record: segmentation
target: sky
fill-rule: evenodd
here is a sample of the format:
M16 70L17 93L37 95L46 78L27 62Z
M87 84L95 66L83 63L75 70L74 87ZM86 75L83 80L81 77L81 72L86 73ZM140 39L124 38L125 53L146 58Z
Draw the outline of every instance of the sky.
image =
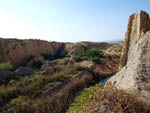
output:
M0 37L7 38L30 39L40 39L49 41L68 42L91 41L95 42L119 40L123 40L128 22L129 16L133 13L137 13L141 10L148 11L146 12L150 13L150 0L0 0Z

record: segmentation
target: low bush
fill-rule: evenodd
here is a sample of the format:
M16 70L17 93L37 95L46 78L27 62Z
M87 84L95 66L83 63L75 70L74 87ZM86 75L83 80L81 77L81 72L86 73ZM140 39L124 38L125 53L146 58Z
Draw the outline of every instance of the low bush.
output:
M91 48L93 49L90 49L86 52L78 56L76 56L74 57L76 61L88 60L92 60L93 61L98 62L100 58L104 57L104 55L103 51L100 50L96 48Z
M3 71L10 71L14 70L14 65L10 62L4 62L0 63L0 70Z

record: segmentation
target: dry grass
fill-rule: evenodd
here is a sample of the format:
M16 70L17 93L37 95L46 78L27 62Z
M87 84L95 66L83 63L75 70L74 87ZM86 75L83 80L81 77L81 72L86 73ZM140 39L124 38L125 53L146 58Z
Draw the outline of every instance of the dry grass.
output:
M135 96L122 90L119 90L109 85L109 86L104 88L99 85L96 85L96 86L86 89L81 93L81 95L76 98L74 103L71 106L67 113L102 113L99 108L101 107L99 106L103 104L101 103L106 103L110 105L110 109L109 113L150 113L150 110L146 109L149 108ZM108 113L108 111L106 112Z
M18 81L11 81L9 84L0 86L0 113L3 109L5 110L11 106L12 106L12 101L15 100L23 101L24 104L24 100L21 98L18 97L20 96L25 96L29 99L27 100L38 98L36 97L42 93L42 92L56 84L57 82L64 81L70 78L71 78L72 74L77 73L77 67L70 65L66 65L62 71L61 72L57 72L51 75L44 76L40 75L33 75L25 77Z

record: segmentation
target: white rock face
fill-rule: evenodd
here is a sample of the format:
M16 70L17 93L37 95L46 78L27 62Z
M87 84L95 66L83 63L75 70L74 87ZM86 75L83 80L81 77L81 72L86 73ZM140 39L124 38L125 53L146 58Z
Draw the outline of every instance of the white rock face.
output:
M110 82L117 87L117 88L126 90L133 93L137 95L147 103L150 104L150 19L149 15L145 12L141 11L138 15L136 14L134 14L130 17L128 26L124 43L124 45L120 62L120 68L118 73L114 76L109 79L107 83Z

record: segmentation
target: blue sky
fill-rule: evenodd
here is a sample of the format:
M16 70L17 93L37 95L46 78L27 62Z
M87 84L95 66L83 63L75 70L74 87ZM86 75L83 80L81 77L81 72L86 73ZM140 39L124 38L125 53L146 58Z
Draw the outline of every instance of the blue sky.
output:
M128 21L129 16L133 13L137 13L141 10L144 10L150 13L150 0L0 0L0 37L9 38L14 38L27 39L31 38L36 39L41 39L51 41L67 42L90 41L100 42L101 41L108 41L124 39L124 37Z

